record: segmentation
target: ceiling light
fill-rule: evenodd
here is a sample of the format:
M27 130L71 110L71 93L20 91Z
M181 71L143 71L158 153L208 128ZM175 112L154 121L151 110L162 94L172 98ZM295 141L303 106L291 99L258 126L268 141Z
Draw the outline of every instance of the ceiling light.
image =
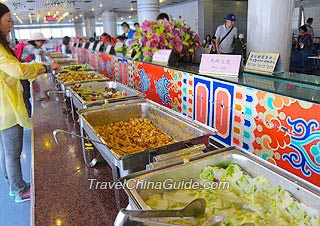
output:
M130 19L133 17L129 16Z
M100 3L100 4L101 9L103 5Z
M124 20L123 16L122 18L121 16L121 20Z
M12 14L15 16L18 14L14 13Z
M102 20L100 17L99 20Z
M75 19L78 19L78 16L76 16Z
M74 18L72 18L72 21L74 21Z
M68 21L71 23L71 20Z
M80 13L79 17L81 18L82 16Z
M90 9L93 11L94 11L94 8Z

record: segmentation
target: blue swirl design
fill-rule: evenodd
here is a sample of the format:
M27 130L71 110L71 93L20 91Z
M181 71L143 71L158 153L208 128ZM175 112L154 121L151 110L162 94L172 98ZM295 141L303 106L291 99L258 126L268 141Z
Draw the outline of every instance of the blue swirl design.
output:
M302 119L291 120L291 117L288 117L287 121L288 125L292 126L293 130L300 134L298 135L291 135L291 140L290 147L295 151L287 154L283 154L281 159L286 160L296 169L301 170L304 176L309 177L311 176L313 172L320 175L320 153L319 149L320 145L320 131L315 131L320 129L319 121L313 120L307 122ZM318 142L316 146L312 146L310 150L311 154L315 158L313 160L308 152L305 148L305 146L317 140Z
M106 69L108 73L108 75L112 76L111 67L111 61L108 61L106 64Z
M104 67L105 65L103 59L100 58L100 71L104 71Z
M170 101L168 93L169 88L168 87L170 83L170 82L163 74L162 77L157 81L155 81L156 90L159 96L162 101L163 104L170 104Z
M149 78L147 74L146 74L144 69L140 69L139 71L140 77L140 83L141 81L140 87L139 87L142 92L145 92L149 90L151 83Z

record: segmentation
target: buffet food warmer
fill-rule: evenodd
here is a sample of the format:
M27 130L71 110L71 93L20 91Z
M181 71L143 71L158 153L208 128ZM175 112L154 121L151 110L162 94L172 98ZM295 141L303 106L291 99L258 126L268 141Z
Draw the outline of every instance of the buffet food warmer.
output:
M78 63L78 61L67 58L53 58L52 57L51 62L56 63L57 63L63 66L70 65L77 65Z
M68 58L70 57L66 55L59 52L47 52L46 55L47 56L51 58Z
M83 71L79 72L75 71L65 71L67 72L62 72L55 75L55 76L57 80L58 86L61 91L67 91L66 87L71 86L78 83L82 83L96 81L106 81L107 79L105 76L99 73L87 71Z
M93 142L94 145L111 167L114 166L114 179L118 179L118 169L121 177L137 171L145 169L146 165L150 162L151 154L158 150L169 149L175 146L175 148L184 148L185 142L197 138L204 137L208 140L208 136L214 134L216 130L179 114L176 112L149 100L143 99L134 100L95 107L78 111L79 117L81 135L100 142L98 143ZM149 120L155 127L161 131L162 135L167 135L172 141L166 145L159 146L156 148L149 148L135 152L125 148L121 150L109 147L110 140L104 140L98 132L96 128L100 126L108 125L130 121L133 119L142 119ZM153 135L149 134L145 136L155 139L160 139L161 135L155 135L156 137L150 137ZM83 151L85 155L84 139L82 140ZM132 137L136 136L132 133ZM129 140L131 138L129 133Z
M120 179L124 185L125 190L129 197L129 205L126 209L141 210L150 210L152 205L158 205L165 209L165 205L169 210L178 202L186 204L191 200L201 197L201 192L189 192L185 190L164 189L154 190L141 186L137 186L140 181L158 182L162 183L169 178L175 182L192 180L201 184L203 178L214 180L220 176L220 180L225 176L231 184L231 188L224 193L222 192L213 193L217 196L210 196L212 191L204 192L207 197L207 206L205 218L210 216L210 211L214 211L212 219L205 219L201 221L207 223L219 216L221 222L216 225L226 225L224 220L234 217L234 213L238 213L240 218L252 225L261 225L255 223L267 216L270 220L266 225L274 221L276 225L319 225L320 221L319 215L320 205L320 190L319 188L280 168L250 153L239 150L234 147L230 147L213 152L209 152L175 164L161 167L156 169L134 173ZM153 223L148 225L180 225L182 221L185 225L202 225L194 219L183 220L178 218L179 223L175 224L171 221L172 224L166 224L160 218L156 219L152 219ZM124 222L136 222L131 220L120 211L114 224L117 226L124 225L133 225L138 224L127 224ZM232 200L232 208L237 208L236 212L230 212L224 210L221 205L225 205L228 198ZM254 202L243 204L247 197L255 198ZM135 219L139 222L148 222L143 219ZM272 197L277 194L276 198L271 205ZM216 170L214 174L212 169L221 169L226 171L222 171ZM227 216L220 216L223 210ZM235 171L237 167L244 171ZM265 191L272 191L265 196ZM250 186L253 182L255 182L254 186ZM154 198L158 196L158 201Z
M91 82L100 81L107 81L108 79L103 75L99 73L92 71L61 71L61 72L53 74L53 81L56 87L57 91L48 91L48 96L52 93L61 93L62 95L62 102L65 103L66 107L70 109L71 110L72 118L75 119L74 112L73 99L71 96L70 91L71 90L67 88L76 84L83 84Z
M128 100L136 98L142 98L143 94L122 84L118 82L112 81L95 81L88 83L78 83L72 86L69 86L68 89L70 92L73 105L77 109L87 109L85 108L111 103Z

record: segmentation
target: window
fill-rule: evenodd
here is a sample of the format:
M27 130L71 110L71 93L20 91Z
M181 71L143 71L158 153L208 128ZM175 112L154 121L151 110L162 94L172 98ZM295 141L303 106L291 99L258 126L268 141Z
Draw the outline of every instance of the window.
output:
M73 25L67 24L52 25L44 24L43 25L39 24L40 25L33 26L25 25L21 25L15 26L15 34L17 39L20 40L25 40L30 38L32 34L39 32L43 33L43 34L46 38L50 38L51 36L55 38L61 38L65 36L74 37L75 35L75 28Z

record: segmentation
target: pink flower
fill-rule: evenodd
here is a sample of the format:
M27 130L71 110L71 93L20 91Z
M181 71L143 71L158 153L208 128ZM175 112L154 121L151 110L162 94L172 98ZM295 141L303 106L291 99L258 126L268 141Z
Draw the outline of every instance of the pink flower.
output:
M150 21L146 20L145 20L142 25L141 28L141 29L143 32L152 33L152 30Z
M170 42L170 44L172 44L174 48L177 52L181 52L183 47L180 43L180 38L179 36L175 36Z
M156 48L158 47L160 40L159 36L155 34L153 34L151 38L151 39L146 42L146 46L149 46L151 49Z
M152 53L149 51L144 51L143 54L144 57L147 57L152 56Z

